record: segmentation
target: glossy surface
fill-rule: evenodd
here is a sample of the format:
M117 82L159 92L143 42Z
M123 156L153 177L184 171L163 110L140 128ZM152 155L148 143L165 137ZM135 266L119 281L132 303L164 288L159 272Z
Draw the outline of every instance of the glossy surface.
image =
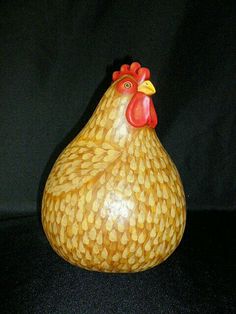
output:
M66 147L57 160L49 176L45 188L42 205L42 221L45 232L52 247L59 255L72 264L88 269L109 272L135 272L144 270L159 264L173 252L181 240L185 225L185 197L178 171L158 139L154 129L147 125L136 128L132 126L126 118L126 112L131 100L135 95L131 93L122 93L117 88L117 84L125 77L119 76L104 95L89 122L73 141ZM126 78L130 80L136 77L129 74ZM145 80L144 76L142 82L136 82L140 85Z

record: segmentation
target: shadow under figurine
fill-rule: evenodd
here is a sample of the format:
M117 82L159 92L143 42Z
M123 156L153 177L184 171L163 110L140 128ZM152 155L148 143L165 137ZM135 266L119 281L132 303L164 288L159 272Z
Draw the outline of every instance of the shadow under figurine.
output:
M158 121L151 95L155 93L155 89L150 80L150 71L135 62L130 65L122 65L119 71L113 72L113 82L105 93L92 116L84 128L62 152L55 163L47 180L42 201L42 224L47 237L53 249L63 258L72 264L90 270L106 272L134 272L143 271L159 264L167 258L177 247L182 237L184 231L186 218L185 197L180 177L175 166L156 135L155 130Z

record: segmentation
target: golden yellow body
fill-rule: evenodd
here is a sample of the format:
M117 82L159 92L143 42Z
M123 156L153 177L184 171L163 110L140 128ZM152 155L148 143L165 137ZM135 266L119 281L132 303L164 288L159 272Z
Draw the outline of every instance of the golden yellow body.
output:
M178 172L176 168L157 137L154 129L148 127L136 128L129 125L125 118L125 111L131 95L121 96L115 91L113 83L101 100L95 112L85 127L65 149L58 158L50 174L45 187L42 205L42 221L45 233L52 247L59 255L72 264L91 270L110 272L133 272L142 271L159 264L167 258L175 249L181 240L184 230L186 217L184 192Z

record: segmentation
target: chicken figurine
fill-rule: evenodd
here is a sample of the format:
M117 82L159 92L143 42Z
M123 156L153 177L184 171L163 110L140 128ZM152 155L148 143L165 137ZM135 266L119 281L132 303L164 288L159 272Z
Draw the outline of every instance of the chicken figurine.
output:
M167 258L176 248L180 242L184 231L186 218L185 197L180 177L175 166L156 135L155 130L158 121L151 95L155 94L155 89L150 80L150 72L148 68L141 67L140 63L134 62L130 65L122 65L119 71L115 71L112 76L113 82L103 96L91 118L82 130L59 156L52 169L45 186L42 203L42 224L47 237L53 249L64 259L72 264L89 270L105 272L137 272L146 270L159 264Z

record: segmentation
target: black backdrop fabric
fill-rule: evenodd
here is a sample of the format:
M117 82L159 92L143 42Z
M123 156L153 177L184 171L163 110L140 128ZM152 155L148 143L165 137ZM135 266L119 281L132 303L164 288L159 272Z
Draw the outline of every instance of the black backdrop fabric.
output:
M0 1L0 242L0 313L66 313L137 314L236 313L235 293L236 263L235 241L236 177L236 130L235 87L233 22L236 1L185 0L133 1L61 1L34 0L28 1ZM85 125L103 94L111 83L111 74L123 64L137 61L150 68L153 82L158 92L153 98L159 118L159 123L156 129L159 138L179 169L185 189L188 209L186 231L179 247L167 261L155 268L138 274L115 275L90 272L71 266L56 255L50 247L42 230L40 219L40 207L43 188L50 169L61 151Z
M139 61L142 65L150 68L153 82L158 90L154 100L159 118L159 124L156 130L160 139L179 169L185 189L189 209L235 209L236 173L235 161L236 149L236 120L234 99L233 50L233 14L235 7L235 1L203 1L164 0L154 1L0 1L0 57L0 84L1 88L0 97L0 212L2 217L29 214L39 210L42 191L47 176L60 151L67 145L85 124L103 94L110 84L112 71L118 69L123 62Z

